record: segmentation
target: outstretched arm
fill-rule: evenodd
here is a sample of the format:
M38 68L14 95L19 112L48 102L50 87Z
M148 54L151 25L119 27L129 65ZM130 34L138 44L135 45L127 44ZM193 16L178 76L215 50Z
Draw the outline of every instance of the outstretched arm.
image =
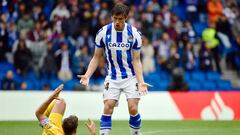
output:
M85 74L86 75L78 75L78 76L80 79L80 83L86 86L88 86L89 80L90 78L97 68L99 63L99 61L103 53L103 48L100 48L96 47L95 50L94 55L90 62L87 70Z
M149 86L150 87L152 86L144 82L142 68L142 66L140 58L140 51L133 51L133 66L135 73L138 83L138 88L141 95L145 95L147 94L147 90Z
M58 99L58 96L61 91L63 88L63 84L60 85L55 89L53 93L47 100L42 103L36 111L35 114L39 121L41 122L41 120L45 119L47 116L44 115L45 110L47 109L49 105L54 99Z

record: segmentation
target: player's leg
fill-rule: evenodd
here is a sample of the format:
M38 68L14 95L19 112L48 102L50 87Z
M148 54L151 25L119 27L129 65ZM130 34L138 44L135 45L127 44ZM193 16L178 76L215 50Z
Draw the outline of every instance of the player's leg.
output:
M49 120L52 120L50 121L58 127L61 127L62 125L62 119L65 111L66 105L65 101L63 100L65 99L58 99L60 100L56 100L56 102L53 108L49 117Z
M109 135L111 130L112 124L111 115L112 117L113 110L116 103L116 100L108 99L110 100L105 100L104 103L104 110L100 120L100 135Z
M44 113L45 116L49 117L50 114L56 102L56 100L53 100L48 107Z
M131 131L131 135L138 135L140 134L141 118L141 117L138 111L138 107L139 101L141 97L141 95L139 93L137 86L137 82L136 78L135 78L128 80L128 82L125 89L124 90L127 100L128 104L128 108L130 116L129 121L129 126Z
M56 102L51 112L52 113L58 113L62 115L64 115L65 110L66 106L66 104L64 100L65 99L60 98L62 99L56 100Z
M131 132L131 135L138 135L140 134L141 118L140 114L138 112L138 107L139 99L137 98L129 98L128 101L128 107L130 116L129 120L129 124Z
M105 89L103 93L104 107L103 113L100 119L100 135L109 135L111 130L112 124L112 122L111 117L115 106L120 96L121 92L120 90L115 88L113 84L111 84L107 83Z

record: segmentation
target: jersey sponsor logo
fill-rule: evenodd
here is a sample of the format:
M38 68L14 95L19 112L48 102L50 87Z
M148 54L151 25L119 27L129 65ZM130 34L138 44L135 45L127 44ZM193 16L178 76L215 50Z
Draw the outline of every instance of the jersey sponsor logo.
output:
M109 48L127 48L127 50L130 46L130 44L128 43L119 43L109 42L108 44Z

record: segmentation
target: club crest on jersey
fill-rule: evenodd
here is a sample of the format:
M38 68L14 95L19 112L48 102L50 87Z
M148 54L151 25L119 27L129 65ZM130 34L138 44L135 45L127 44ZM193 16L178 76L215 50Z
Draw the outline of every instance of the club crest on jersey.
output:
M131 36L128 36L128 42L133 42L133 36L129 35Z
M109 39L111 35L107 35L108 40Z
M109 48L129 48L130 46L130 44L128 43L117 43L109 42L108 44Z

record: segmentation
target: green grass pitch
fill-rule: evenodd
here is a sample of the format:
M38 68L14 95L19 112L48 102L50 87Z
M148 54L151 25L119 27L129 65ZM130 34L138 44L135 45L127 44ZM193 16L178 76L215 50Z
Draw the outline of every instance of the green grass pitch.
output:
M142 124L142 128L141 130L143 135L240 135L240 121L143 121ZM27 121L3 121L1 122L0 123L0 135L40 135L41 133L41 128L39 127L37 122ZM128 121L113 121L113 127L111 133L111 135L130 135L128 125ZM88 135L87 129L84 125L85 120L81 122L79 122L79 126L78 130L77 135ZM97 131L99 128L99 122L96 122L97 127ZM98 130L97 133L99 133Z

